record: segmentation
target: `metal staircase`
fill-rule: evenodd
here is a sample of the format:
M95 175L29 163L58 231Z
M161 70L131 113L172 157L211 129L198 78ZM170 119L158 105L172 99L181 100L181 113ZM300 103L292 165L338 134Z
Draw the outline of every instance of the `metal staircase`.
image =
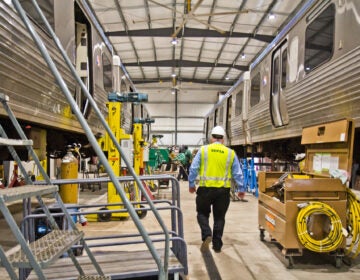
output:
M168 279L168 268L170 248L169 243L170 238L168 230L156 207L147 193L142 183L133 169L115 136L88 90L77 73L72 63L68 57L60 42L37 3L36 0L31 1L34 7L45 26L46 30L53 39L55 44L73 75L74 79L78 83L93 109L116 148L118 150L130 173L143 194L150 208L163 231L164 237L164 250L162 258L156 249L149 235L142 224L134 207L129 200L118 179L108 162L107 158L100 147L86 120L82 114L66 84L60 74L40 37L37 33L18 0L12 0L13 5L25 25L54 76L64 95L70 106L72 111L76 116L84 131L93 149L104 167L126 208L132 220L136 226L143 239L157 266L159 279Z
M3 127L0 124L0 145L5 145L18 165L24 176L27 185L19 187L0 189L0 210L20 246L15 247L8 255L0 245L1 266L5 267L11 279L19 279L21 274L17 275L14 268L32 269L36 272L38 279L46 279L42 269L47 267L53 263L66 252L68 254L78 271L80 276L85 276L84 272L74 255L71 246L81 241L87 254L99 275L104 276L103 272L83 239L84 235L83 232L79 231L58 194L58 186L50 184L50 180L42 166L37 156L32 147L32 140L27 139L16 118L8 105L9 97L0 92L0 102L7 113L11 122L21 139L9 139ZM52 231L41 238L33 242L26 240L19 228L12 214L8 209L9 203L20 200L24 200L24 215L30 211L31 197L35 197L46 215L51 227ZM25 146L49 185L43 186L37 186L33 185L31 180L24 168L14 146ZM60 230L43 199L44 194L50 196L54 197L69 223L69 230Z

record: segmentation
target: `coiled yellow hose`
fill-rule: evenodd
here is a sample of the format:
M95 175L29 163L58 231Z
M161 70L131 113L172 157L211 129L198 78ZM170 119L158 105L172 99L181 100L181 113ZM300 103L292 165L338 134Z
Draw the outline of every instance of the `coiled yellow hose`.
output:
M359 244L360 238L360 202L357 198L355 194L350 189L347 190L348 196L347 219L347 225L349 233L349 237L351 237L351 242L347 248L345 253L350 257L354 258L358 256L360 252L360 248Z
M336 250L343 241L342 223L340 218L334 209L330 206L322 202L309 202L306 206L301 209L298 214L296 224L298 237L302 245L309 250L316 252L330 252ZM328 216L330 220L331 224L331 229L329 233L325 238L321 240L317 240L313 238L309 232L307 227L310 215L315 214L324 214Z

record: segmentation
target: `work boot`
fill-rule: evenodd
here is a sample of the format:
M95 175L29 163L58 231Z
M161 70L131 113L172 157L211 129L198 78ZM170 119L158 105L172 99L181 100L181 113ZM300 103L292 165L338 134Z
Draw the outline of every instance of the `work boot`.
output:
M213 249L215 253L221 253L221 248L217 248L213 246Z
M211 236L207 236L209 237L206 237L204 241L202 243L200 249L201 252L205 252L209 251L209 246L212 241L212 237Z

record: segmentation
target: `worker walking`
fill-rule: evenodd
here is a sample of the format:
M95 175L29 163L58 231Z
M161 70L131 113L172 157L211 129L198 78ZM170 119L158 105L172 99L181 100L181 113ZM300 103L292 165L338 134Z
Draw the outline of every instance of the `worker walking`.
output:
M182 179L185 181L189 180L188 179L188 174L186 171L186 158L185 154L183 150L180 150L178 154L174 159L174 161L178 163L179 167L179 172L177 178L178 182L179 181Z
M185 182L186 181L188 180L189 169L191 164L192 159L193 155L192 157L192 153L189 149L188 146L184 146L184 151L186 162L184 168L185 166L186 174L187 174Z
M202 146L195 156L190 167L189 180L189 193L197 193L196 201L197 220L201 230L201 237L203 242L200 248L202 252L208 251L211 241L213 250L219 254L223 245L222 239L225 223L225 216L230 203L230 196L231 180L234 179L240 190L245 191L243 187L243 177L241 168L237 157L234 151L224 145L225 130L220 126L215 126L211 132L211 140L209 145ZM209 218L212 206L214 222L212 231L209 224ZM196 190L195 181L199 174L199 186Z

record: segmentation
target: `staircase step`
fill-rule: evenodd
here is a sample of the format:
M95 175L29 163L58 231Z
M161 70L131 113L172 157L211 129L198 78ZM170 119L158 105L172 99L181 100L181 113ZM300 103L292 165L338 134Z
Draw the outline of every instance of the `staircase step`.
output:
M24 139L12 139L1 137L0 138L0 145L15 146L31 146L33 145L33 141L30 139L22 140Z
M37 240L29 244L29 247L33 254L36 260L42 268L45 268L53 263L57 259L70 249L72 245L76 244L79 240L83 238L84 234L83 232L75 230L71 231L65 230L52 230L51 232ZM9 261L14 267L25 268L32 268L24 252L19 247L19 250L14 252L7 256Z
M30 139L22 140L24 139L12 139L1 137L0 138L0 145L9 146L31 146L33 145L33 141Z
M77 280L111 280L111 276L107 276L93 275L82 275L78 277Z
M42 196L40 195L50 194L58 191L58 186L56 185L47 185L43 186L33 185L25 185L25 186L9 188L4 189L0 189L0 199L1 199L5 202L10 202L39 195Z

